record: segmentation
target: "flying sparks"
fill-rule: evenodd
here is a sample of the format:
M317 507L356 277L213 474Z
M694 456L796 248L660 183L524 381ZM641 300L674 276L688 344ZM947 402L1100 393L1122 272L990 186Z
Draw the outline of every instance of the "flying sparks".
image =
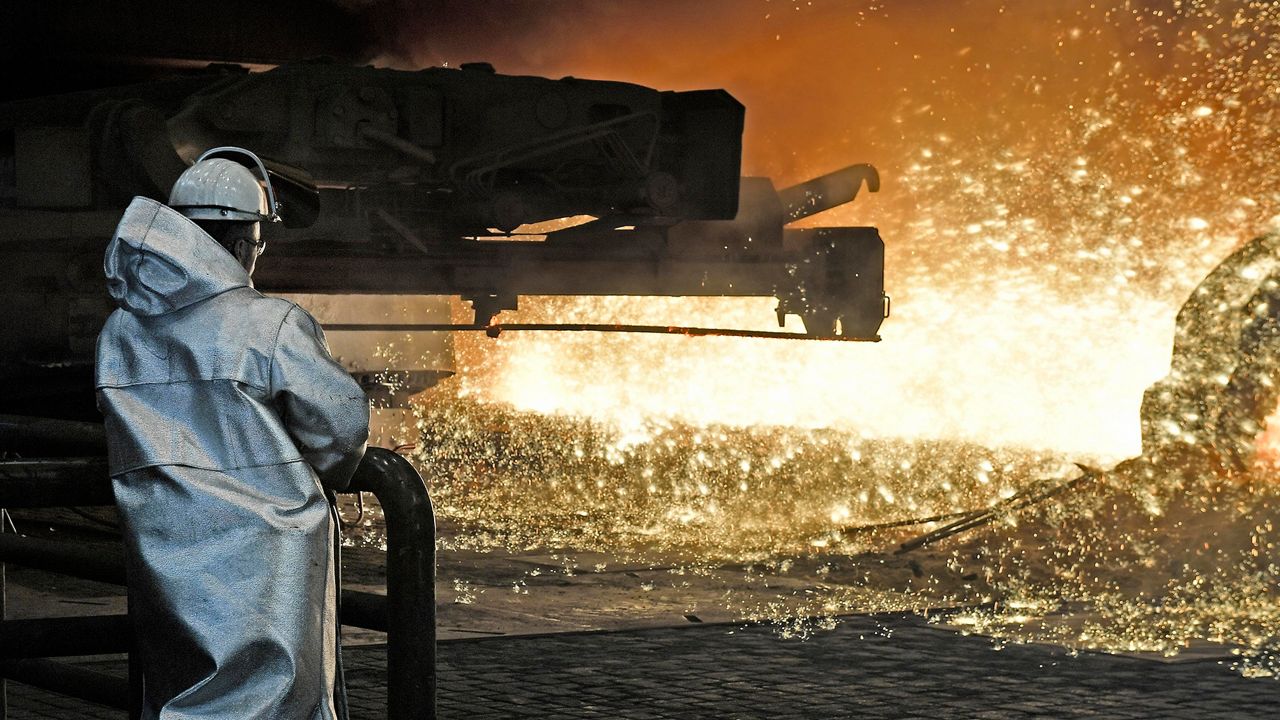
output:
M794 43L757 82L738 71L748 39L698 67L763 110L748 133L749 165L780 178L812 176L851 160L872 160L885 176L884 192L813 222L878 225L888 242L887 273L895 310L878 346L858 347L723 339L533 336L462 340L455 398L428 397L416 421L441 514L457 523L456 546L530 545L681 557L693 567L796 561L816 582L803 600L740 609L745 616L785 618L797 634L816 628L793 619L876 609L983 603L990 609L950 615L951 624L1012 640L1046 639L1084 649L1173 653L1205 638L1235 648L1245 675L1275 674L1280 622L1275 554L1279 482L1266 462L1233 479L1151 467L1112 472L1100 486L1037 506L952 542L898 579L866 569L867 562L929 524L859 533L856 528L986 507L1046 477L1069 473L1067 460L1113 461L1140 453L1139 407L1144 389L1168 371L1175 314L1194 286L1234 248L1280 222L1280 7L1268 2L1188 0L1146 8L1137 3L968 3L964 19L924 4L812 3L787 20L771 9L766 33ZM522 299L521 321L680 323L766 329L767 300ZM566 40L561 60L659 87L688 68L659 64L639 72ZM852 93L845 84L859 82L875 97ZM820 121L791 117L807 106ZM805 154L778 151L792 140Z

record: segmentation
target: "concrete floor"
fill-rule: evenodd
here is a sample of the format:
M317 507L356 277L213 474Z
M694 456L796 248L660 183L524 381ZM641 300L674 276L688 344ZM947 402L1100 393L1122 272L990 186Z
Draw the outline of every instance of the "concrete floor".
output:
M1246 679L1230 668L1229 654L1222 647L1201 647L1172 661L1155 655L1132 657L1075 652L1052 645L1008 645L998 650L990 638L967 636L910 614L851 615L803 640L782 638L775 627L745 623L738 609L784 596L803 598L812 581L808 571L772 572L767 568L724 567L711 572L683 573L679 568L636 564L608 556L532 549L527 551L448 551L439 556L439 706L441 718L842 718L1024 718L1234 718L1273 717L1280 687L1274 679ZM123 589L9 566L8 618L116 613L125 611ZM353 720L385 716L385 635L349 628L343 630ZM9 682L9 718L120 718L123 714ZM344 550L344 584L381 592L385 581L382 552L375 549ZM907 559L865 558L885 573L913 576ZM124 674L122 658L81 659L101 670ZM914 571L934 572L927 556ZM828 571L822 581L839 582L839 571Z
M914 616L848 616L836 628L802 640L783 640L769 627L709 624L612 632L574 633L443 641L440 645L438 716L447 720L498 718L893 718L1089 718L1248 719L1274 718L1280 687L1273 679L1247 679L1217 661L1175 663L1069 651L1045 645L1010 645L996 652L988 638L951 633ZM385 714L385 646L368 644L345 652L353 720L373 720ZM10 683L10 718L122 718L122 714ZM124 665L117 659L99 666L121 673Z

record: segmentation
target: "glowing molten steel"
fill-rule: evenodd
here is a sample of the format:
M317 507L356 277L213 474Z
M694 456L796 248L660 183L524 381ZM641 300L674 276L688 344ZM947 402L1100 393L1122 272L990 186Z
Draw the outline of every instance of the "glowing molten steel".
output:
M1255 448L1255 462L1263 468L1273 471L1280 470L1280 406L1266 418L1266 425L1264 430L1257 438Z
M905 531L850 536L847 528L987 505L1040 478L1063 472L1064 452L1117 459L1140 452L1138 410L1143 390L1168 370L1175 313L1195 285L1231 250L1280 221L1280 63L1280 7L1268 2L1181 2L1154 9L1118 2L968 3L962 15L948 3L700 3L665 12L698 14L695 31L642 32L664 16L637 9L626 39L551 30L511 42L513 58L495 58L507 72L592 74L679 88L697 67L699 85L728 87L749 106L747 170L788 181L856 161L874 161L884 176L884 191L821 219L837 224L876 224L888 242L887 275L896 310L877 346L857 347L744 340L555 335L460 339L459 400L428 401L420 427L430 436L422 462L448 471L439 488L442 514L460 524L456 543L608 548L615 552L676 551L708 563L819 555L834 566L895 545ZM821 586L799 611L813 614L998 599L1000 608L960 619L984 632L1092 647L1175 652L1193 639L1211 637L1240 647L1246 674L1273 673L1280 627L1275 554L1280 515L1273 482L1223 486L1197 467L1137 464L1111 475L1095 489L1010 517L955 544L934 575L878 589ZM518 321L672 323L767 329L768 302L610 299L525 301ZM1081 624L1028 627L1069 602L1095 613ZM1271 475L1280 446L1280 411L1256 443ZM407 61L465 55L444 39ZM706 46L707 23L721 27L716 47ZM659 36L661 51L635 42ZM558 53L533 52L553 41Z
M472 346L465 392L527 408L627 421L657 415L701 422L841 427L878 436L942 437L1088 453L1117 459L1140 451L1136 411L1143 389L1166 372L1173 314L1197 281L1235 246L1265 228L1280 209L1275 143L1268 137L1277 108L1274 64L1261 61L1280 12L1268 3L1190 3L1174 14L1119 4L1090 8L1071 3L1006 6L974 3L972 16L959 18L945 8L908 10L857 4L793 10L797 19L763 18L726 7L716 22L738 30L723 42L756 43L754 24L785 27L787 42L750 63L772 63L793 82L779 84L742 73L735 53L721 64L698 62L700 84L723 83L749 103L748 166L778 177L815 175L853 159L874 160L885 177L885 190L834 212L822 222L879 225L888 243L887 271L896 309L879 346L850 348L783 346L751 341L674 342L644 338L529 336ZM768 329L770 302L612 299L526 301L519 320L703 324ZM565 42L566 61L609 75L667 87L688 82L686 65L641 68L595 53L598 43ZM702 51L704 39L685 45L677 33L666 51ZM809 116L859 119L813 128ZM883 54L877 63L866 63L865 49L853 37ZM535 64L515 69L547 72L559 69ZM825 72L800 75L798 62Z

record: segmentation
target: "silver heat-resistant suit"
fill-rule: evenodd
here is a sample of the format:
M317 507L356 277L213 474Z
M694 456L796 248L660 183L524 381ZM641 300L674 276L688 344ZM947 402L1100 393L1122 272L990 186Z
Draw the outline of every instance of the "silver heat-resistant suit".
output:
M370 418L365 394L329 353L320 327L308 313L289 301L261 296L236 260L195 224L166 205L136 197L125 213L105 255L110 294L120 308L110 316L98 340L96 385L108 432L110 469L126 532L131 609L139 635L145 686L144 718L328 719L346 716L337 663L334 520L323 489L345 487L364 452Z

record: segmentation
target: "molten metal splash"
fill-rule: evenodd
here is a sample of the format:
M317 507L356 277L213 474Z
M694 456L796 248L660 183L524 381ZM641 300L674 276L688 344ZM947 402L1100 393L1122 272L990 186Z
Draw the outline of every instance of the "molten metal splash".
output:
M1139 452L1137 410L1142 391L1167 369L1173 314L1194 284L1237 244L1274 222L1280 209L1280 173L1275 172L1277 106L1274 55L1280 10L1268 3L1183 3L1177 11L1140 10L1127 3L1090 9L1063 2L1053 23L1044 10L973 2L973 22L1001 35L1028 34L1008 47L983 47L971 36L938 31L885 71L859 67L850 78L878 89L891 74L911 92L885 93L886 108L828 137L807 137L800 147L861 146L812 158L802 172L757 145L753 165L774 164L806 177L857 158L875 161L886 179L885 191L828 214L827 224L873 222L888 240L887 274L897 313L882 330L886 342L870 347L605 337L525 336L471 346L464 358L477 369L465 379L465 393L538 411L580 414L626 422L653 415L698 422L839 427L883 437L953 438L1122 457ZM520 320L708 324L768 329L771 300L527 299ZM939 8L918 17L856 4L812 13L811 25L843 21L853 43L891 26L899 33L928 35L934 23L961 22ZM844 68L850 61L828 45L796 40L804 55ZM844 103L870 103L845 89L824 88L822 113L840 114ZM622 76L656 84L688 81L633 70ZM767 108L804 102L784 93L756 104ZM796 122L782 122L771 131L788 139ZM601 61L570 43L589 69ZM752 95L748 78L728 87ZM782 54L778 64L799 62L795 54ZM712 63L711 78L726 71Z
M1264 431L1257 437L1255 449L1255 463L1262 472L1268 469L1274 471L1280 471L1280 406L1266 419Z
M788 181L857 160L874 161L886 179L882 193L825 219L828 224L874 222L889 242L888 275L896 311L877 346L860 347L756 341L542 335L462 342L460 400L431 400L420 423L442 513L462 528L453 543L607 548L618 553L680 552L695 565L821 557L828 568L857 562L860 553L894 546L903 531L849 536L848 527L985 505L1057 470L1068 452L1116 459L1139 452L1138 406L1143 389L1167 370L1174 314L1191 288L1232 248L1280 220L1280 74L1280 8L1268 2L1169 2L1156 9L1120 3L967 3L965 18L954 17L949 4L775 4L751 17L778 37L778 52L746 52L762 35L730 8L722 54L692 63L642 65L621 45L564 41L554 60L657 86L685 86L690 66L742 96L753 110L748 164ZM1186 468L1150 468L1112 475L1105 485L974 533L942 553L944 568L908 586L822 585L803 603L742 610L776 617L995 599L997 609L954 619L1014 640L1045 637L1082 647L1176 651L1195 638L1214 638L1238 647L1246 674L1273 673L1280 627L1276 563L1277 485L1263 468L1249 480L1225 484ZM763 328L773 309L768 301L547 299L526 303L520 321L673 322ZM534 56L508 61L508 72L551 72ZM679 54L681 34L663 36Z
M1029 283L1007 284L1000 291L960 293L923 287L907 291L883 343L873 346L837 347L800 341L715 340L551 335L503 338L483 362L495 370L463 377L464 393L530 410L587 416L630 425L657 418L698 424L765 425L837 429L876 437L941 438L1122 457L1139 449L1137 415L1142 390L1167 368L1171 313L1154 301L1126 297L1103 305L1077 299L1048 299L1048 292ZM647 301L575 299L543 301L530 315L551 318L606 318L623 322L687 321L767 330L773 301L668 299Z

